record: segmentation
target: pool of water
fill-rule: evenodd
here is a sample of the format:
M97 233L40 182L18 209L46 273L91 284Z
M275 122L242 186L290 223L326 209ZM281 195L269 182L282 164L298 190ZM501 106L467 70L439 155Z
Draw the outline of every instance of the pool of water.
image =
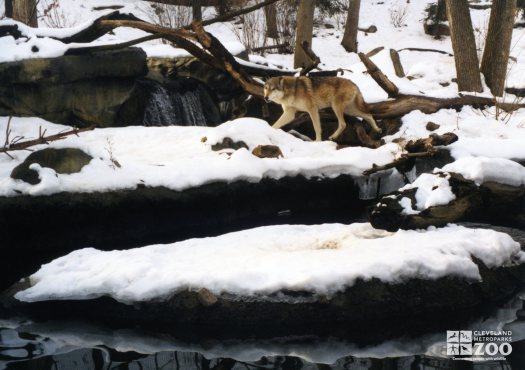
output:
M363 342L363 333L350 332L338 337L299 336L271 338L240 338L216 339L201 335L192 337L189 333L164 333L143 328L115 327L82 321L56 321L36 322L20 317L5 317L0 319L0 369L191 369L349 369L353 370L432 369L525 369L525 291L492 311L490 315L474 317L460 326L446 330L498 331L504 330L511 333L512 352L504 358L494 357L480 361L457 361L447 355L447 331L443 330L426 332L420 328L415 335L408 330L392 337Z

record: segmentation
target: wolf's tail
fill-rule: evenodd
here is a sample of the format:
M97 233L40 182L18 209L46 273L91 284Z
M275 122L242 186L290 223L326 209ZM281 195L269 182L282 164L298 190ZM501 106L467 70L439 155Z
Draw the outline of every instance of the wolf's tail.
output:
M369 107L362 97L361 93L358 92L354 100L356 106L361 112L366 113L370 113L370 111Z

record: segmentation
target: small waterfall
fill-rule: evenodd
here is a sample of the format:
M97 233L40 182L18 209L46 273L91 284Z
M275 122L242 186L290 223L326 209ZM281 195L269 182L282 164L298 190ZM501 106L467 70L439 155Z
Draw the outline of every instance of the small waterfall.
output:
M207 91L201 84L194 80L182 79L174 80L164 84L154 80L144 79L140 82L146 93L143 120L143 126L168 126L172 125L185 126L201 126L216 125L221 122L218 109L212 98L209 95Z
M206 119L203 112L203 109L199 95L198 91L188 91L183 94L174 94L172 98L175 106L180 107L181 114L183 122L188 122L188 125L199 126L206 126Z
M171 99L169 92L161 85L159 84L154 86L150 92L149 100L145 106L143 122L144 126L162 126L177 125L177 122L181 122L181 116L177 104L173 104L172 97Z

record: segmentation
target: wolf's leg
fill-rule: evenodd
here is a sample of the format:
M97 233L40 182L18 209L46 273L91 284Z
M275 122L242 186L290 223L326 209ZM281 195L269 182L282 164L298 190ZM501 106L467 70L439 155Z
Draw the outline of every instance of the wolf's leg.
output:
M312 107L308 109L308 112L312 121L316 137L315 141L322 141L322 129L320 119L319 112L317 107Z
M340 102L335 102L332 104L332 108L338 120L338 127L336 131L329 137L330 140L334 140L338 138L346 128L346 123L344 117L344 105L339 103Z
M360 117L367 121L370 124L374 131L380 133L382 132L381 128L378 127L376 122L371 114L362 111L357 108L354 104L351 104L346 107L345 111L348 115Z
M281 128L290 122L295 118L296 109L291 107L285 107L281 116L272 126L273 128L277 129Z

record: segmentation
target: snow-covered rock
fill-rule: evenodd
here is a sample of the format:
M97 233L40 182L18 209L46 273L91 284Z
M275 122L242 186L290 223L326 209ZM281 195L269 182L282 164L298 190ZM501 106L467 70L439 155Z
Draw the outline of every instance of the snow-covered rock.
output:
M470 228L452 225L445 228L391 233L374 229L368 224L326 224L314 226L271 226L222 235L214 238L194 239L167 245L156 245L130 250L104 252L89 248L76 251L43 266L37 273L15 285L2 300L7 306L29 311L45 309L48 314L60 306L71 308L71 314L103 315L107 317L122 315L128 320L153 321L157 323L197 322L201 325L220 326L226 317L236 317L235 326L260 329L271 322L298 327L310 321L317 321L314 325L407 315L420 315L469 308L508 296L516 287L517 281L512 277L525 260L521 247L509 235L491 230ZM105 308L93 310L96 305Z

